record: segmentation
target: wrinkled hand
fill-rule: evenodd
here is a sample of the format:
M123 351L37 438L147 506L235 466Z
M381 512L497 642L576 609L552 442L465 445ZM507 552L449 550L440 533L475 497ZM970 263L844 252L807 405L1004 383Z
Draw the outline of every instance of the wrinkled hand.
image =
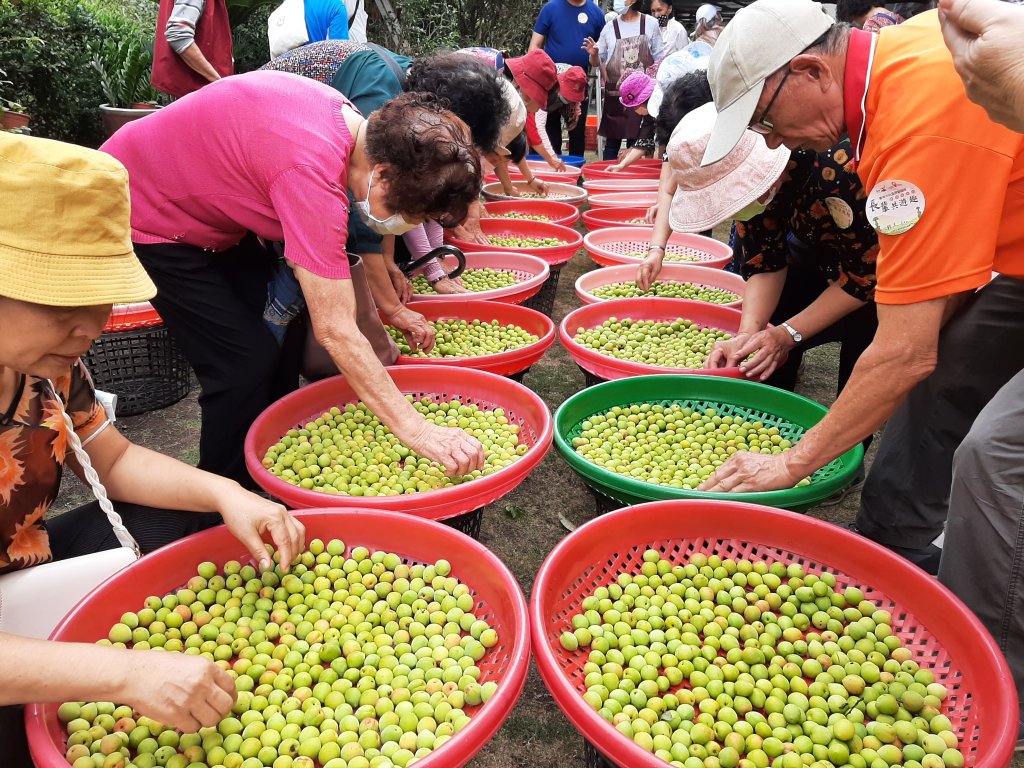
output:
M230 711L236 700L236 689L233 679L220 667L203 657L174 653L153 653L125 652L126 674L126 689L120 700L145 716L186 733L194 733L205 727L215 727Z
M268 535L274 547L279 552L281 568L285 571L289 570L290 565L305 548L305 529L302 523L292 516L284 506L261 497L239 487L237 492L222 500L218 508L226 526L233 536L246 547L254 561L263 569L273 566L264 544L264 536Z
M483 467L485 458L482 444L462 429L455 427L445 427L423 420L420 432L412 439L403 441L411 449L420 455L437 462L445 467L446 473L450 476L464 475L472 471Z
M443 278L433 285L434 289L440 294L462 294L471 292L459 282L450 278Z
M732 365L739 363L740 370L747 378L759 381L765 381L784 360L788 351L794 347L791 336L782 327L774 327L751 335L735 349Z
M433 349L435 342L435 333L422 314L408 308L404 307L393 314L387 316L389 324L401 331L405 337L407 342L414 351L420 349L428 353Z
M639 267L636 280L638 287L643 291L650 290L651 286L658 276L662 268L664 255L662 252L650 252Z
M542 196L546 198L548 191L548 185L543 181L535 177L527 182L528 186Z
M646 212L645 217L645 221L649 224L654 224L655 222L659 207L657 203L648 208Z
M773 454L758 454L742 451L734 454L699 486L698 490L704 491L732 493L765 491L792 488L803 476L790 469L787 453Z
M744 358L737 353L752 335L748 333L737 333L733 338L715 343L704 365L704 369L714 369L726 367L735 367Z
M944 40L953 55L955 68L963 80L969 98L986 109L991 119L1019 132L1024 132L1024 59L1020 56L1024 46L1024 8L997 0L941 0L939 13Z
M487 245L491 244L489 240L483 232L480 225L481 214L486 213L486 209L478 203L471 205L466 220L459 226L452 230L453 235L460 240Z

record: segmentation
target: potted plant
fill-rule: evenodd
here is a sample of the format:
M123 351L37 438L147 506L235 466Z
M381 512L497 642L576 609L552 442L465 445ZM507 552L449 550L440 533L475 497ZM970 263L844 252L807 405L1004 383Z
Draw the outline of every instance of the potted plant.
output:
M30 120L30 116L25 107L19 102L0 96L0 130L27 133ZM7 73L0 68L0 86L12 85L11 81L4 79Z
M97 71L106 102L99 107L105 131L108 137L126 123L144 117L160 108L156 103L157 94L149 82L152 63L152 51L136 39L126 38L119 40L107 40L93 48L91 66Z

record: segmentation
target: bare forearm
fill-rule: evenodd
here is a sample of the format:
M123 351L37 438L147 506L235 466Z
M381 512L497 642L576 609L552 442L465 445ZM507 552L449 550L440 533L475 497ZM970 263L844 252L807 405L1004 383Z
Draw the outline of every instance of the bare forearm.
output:
M395 314L402 306L391 279L384 259L388 257L383 254L362 254L364 269L371 294L377 307L387 315Z
M742 317L739 329L739 333L753 334L765 329L778 304L788 271L784 269L776 272L759 273L751 276L747 281L743 301Z
M209 62L197 45L193 43L179 54L183 61L192 69L211 82L221 79L220 75Z
M638 160L642 158L646 154L645 151L631 147L627 152L620 162L621 167L625 168L631 165Z
M857 299L846 292L837 284L832 284L818 298L807 307L787 321L806 338L810 338L826 329L847 315L865 306L866 302Z

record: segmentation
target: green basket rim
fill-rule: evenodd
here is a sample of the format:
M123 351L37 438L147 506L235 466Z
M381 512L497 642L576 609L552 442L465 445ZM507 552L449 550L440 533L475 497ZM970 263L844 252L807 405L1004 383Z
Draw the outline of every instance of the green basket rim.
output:
M829 412L826 407L804 396L763 384L736 379L692 375L658 374L613 380L580 391L566 399L556 410L554 422L554 441L564 460L595 490L618 501L628 504L669 499L692 498L740 501L802 511L813 506L849 485L863 460L863 447L859 444L828 464L839 462L840 470L831 476L802 487L771 491L735 493L709 492L671 488L626 477L595 465L579 456L566 437L586 416L570 421L568 412L578 408L588 411L588 416L611 407L658 400L710 400L741 408L760 409L772 414L772 409L761 404L765 396L786 401L792 406L812 410L817 417L813 421L779 416L806 430L813 426ZM721 391L720 397L703 393ZM673 392L669 395L662 395L667 386ZM592 405L600 397L601 405Z

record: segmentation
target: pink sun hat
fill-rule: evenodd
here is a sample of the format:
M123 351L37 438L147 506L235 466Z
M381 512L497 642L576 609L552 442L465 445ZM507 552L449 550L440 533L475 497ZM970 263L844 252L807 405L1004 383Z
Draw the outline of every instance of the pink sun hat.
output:
M669 162L677 187L670 208L670 226L675 232L694 233L710 229L765 195L779 179L787 167L791 152L783 146L773 150L766 145L762 136L752 131L745 131L737 144L722 160L705 167L700 165L718 113L714 104L709 103L685 115L673 132L668 145Z
M627 76L619 86L619 100L625 106L630 108L639 106L648 101L654 91L655 80L644 72L636 71Z

